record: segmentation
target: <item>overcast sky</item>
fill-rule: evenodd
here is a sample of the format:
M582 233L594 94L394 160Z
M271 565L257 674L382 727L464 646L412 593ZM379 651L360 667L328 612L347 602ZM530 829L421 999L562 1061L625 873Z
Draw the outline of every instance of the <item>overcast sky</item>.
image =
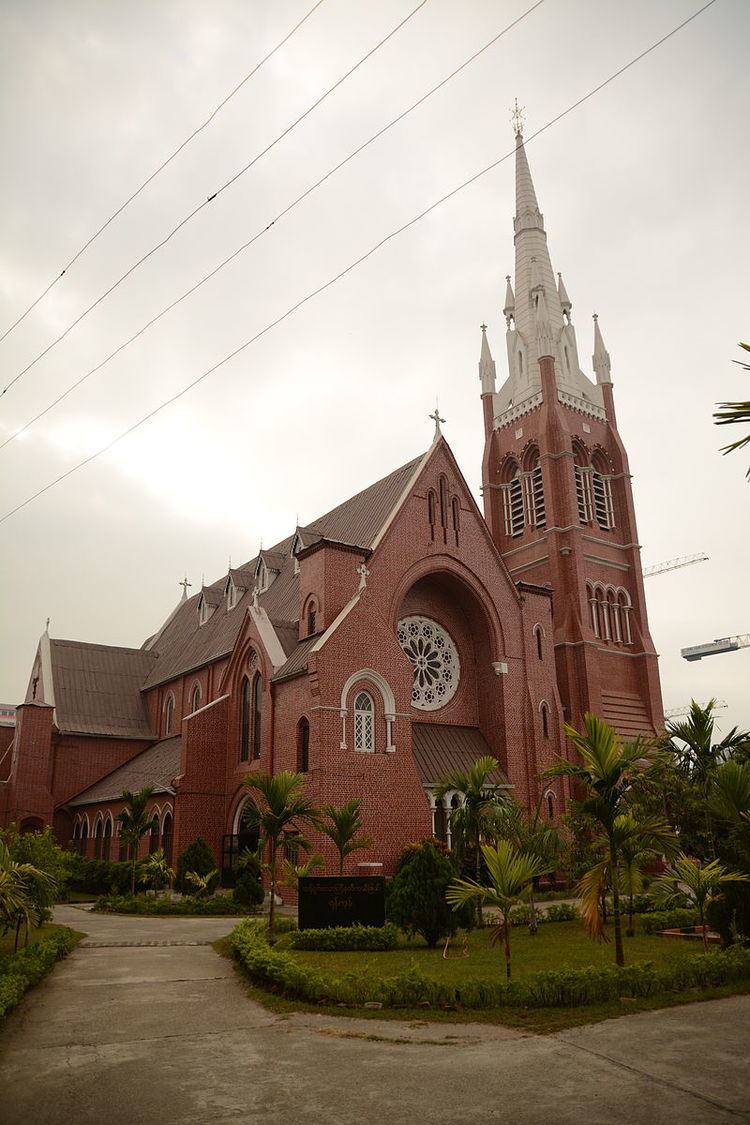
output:
M476 496L484 438L477 371L481 322L486 320L500 380L505 376L504 276L513 270L513 162L511 158L405 232L113 449L1 524L0 701L19 702L47 616L52 636L138 647L171 612L185 572L194 589L274 542L427 448L433 434L428 416L438 395L445 433ZM679 648L749 630L747 452L721 458L717 448L734 435L711 424L716 400L748 398L749 381L733 363L750 334L747 213L750 8L745 0L719 0L683 31L527 147L555 269L564 273L585 368L592 350L592 313L596 310L611 358L619 425L630 456L644 565L705 550L711 561L646 580L666 707L715 695L729 702L720 724L750 726L750 649L688 665ZM119 433L438 198L514 147L508 111L517 95L529 135L701 6L701 0L547 0L476 62L281 220L223 271L0 453L0 515ZM4 169L0 184L0 333L38 295L93 232L311 7L313 0L174 0L6 1L0 8L0 126ZM0 440L8 436L239 245L261 230L304 189L418 98L529 6L527 2L432 0L298 127L152 257L0 399ZM417 0L328 0L99 239L0 347L3 386L175 224L256 155L416 6Z

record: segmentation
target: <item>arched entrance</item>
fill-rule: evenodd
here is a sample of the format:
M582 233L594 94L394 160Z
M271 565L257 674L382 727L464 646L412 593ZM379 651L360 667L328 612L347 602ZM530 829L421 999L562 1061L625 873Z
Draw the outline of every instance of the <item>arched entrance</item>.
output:
M234 886L236 882L238 864L243 853L247 849L253 852L257 851L260 839L260 832L258 826L247 825L247 814L250 809L258 809L251 796L247 796L238 806L235 812L232 824L232 831L223 837L222 858L222 885L228 887Z

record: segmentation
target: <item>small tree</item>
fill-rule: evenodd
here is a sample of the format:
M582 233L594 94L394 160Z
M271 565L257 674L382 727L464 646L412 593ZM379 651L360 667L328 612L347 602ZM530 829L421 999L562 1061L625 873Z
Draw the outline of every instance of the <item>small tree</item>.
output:
M727 869L716 860L703 865L698 861L681 853L663 875L653 882L649 891L659 903L668 906L682 903L686 900L698 909L703 941L704 951L708 953L708 945L706 927L706 908L719 894L724 884L750 881L747 875Z
M361 799L354 798L339 808L332 805L324 806L321 810L323 818L319 826L321 832L330 838L339 853L339 875L343 875L344 865L347 856L358 850L370 849L373 843L371 837L362 831L364 827L361 816Z
M135 896L136 872L139 844L142 837L150 831L152 819L147 810L147 805L154 791L153 788L147 787L135 792L124 790L122 795L126 806L118 815L117 819L120 823L120 840L130 848L131 874L131 894Z
M275 940L275 900L278 882L277 853L286 836L296 836L298 846L306 846L301 831L304 826L319 826L319 812L304 792L305 774L288 771L283 771L274 775L259 773L248 774L243 783L261 798L261 809L249 801L246 807L245 820L247 827L259 827L269 854L270 896L268 940L272 945Z
M167 886L174 880L175 874L166 860L162 849L157 849L142 862L141 869L141 879L146 886L150 886L157 891Z
M219 871L215 867L205 874L201 874L194 871L186 871L184 878L185 883L192 888L194 898L202 899L208 898L212 893L219 881Z
M520 851L509 840L500 840L496 846L482 845L482 852L491 887L485 887L472 880L458 879L451 884L447 892L447 900L456 910L478 898L498 909L501 915L501 921L495 928L492 938L493 945L502 939L504 950L507 980L511 978L510 910L515 904L528 898L533 879L549 871L549 867L539 858Z
M541 817L544 800L542 795L533 811L528 811L520 801L509 799L500 803L491 817L488 833L496 840L504 839L510 841L518 851L537 858L544 864L546 871L553 871L557 868L562 850L562 839L558 828ZM538 932L538 928L534 898L534 882L529 888L529 931L533 936Z
M451 911L446 900L446 891L456 876L456 868L452 859L440 854L431 841L426 841L410 853L410 857L394 877L388 888L386 910L388 919L407 933L421 935L431 949L443 938L451 936L460 928L466 928L471 924L472 916L471 905L460 914Z
M178 857L175 884L177 890L181 893L189 893L191 884L186 883L186 876L189 871L202 875L206 875L216 867L216 861L212 850L202 837L198 837L191 841Z
M41 922L40 901L52 901L56 888L56 884L53 878L30 863L20 863L14 860L6 843L0 840L0 924L4 931L15 927L15 942L14 947L17 951L21 927L25 924L27 945L30 922L33 918Z

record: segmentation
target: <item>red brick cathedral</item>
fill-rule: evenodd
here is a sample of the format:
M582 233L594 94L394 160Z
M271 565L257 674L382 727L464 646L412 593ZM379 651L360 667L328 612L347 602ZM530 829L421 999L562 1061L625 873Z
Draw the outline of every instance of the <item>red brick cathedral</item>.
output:
M199 834L215 849L217 864L228 874L244 842L245 775L252 771L301 770L312 798L322 805L360 796L373 848L352 858L388 873L404 844L434 832L445 839L458 794L436 801L433 787L450 771L492 753L502 766L498 781L529 805L542 799L546 816L561 813L565 792L539 775L564 748L563 722L578 724L587 709L600 714L627 736L658 731L663 725L657 657L649 634L628 461L616 424L609 356L594 322L594 381L581 370L570 302L560 274L555 282L544 225L519 132L516 153L515 293L509 277L504 307L509 375L500 388L484 327L479 366L485 433L482 475L484 514L479 510L435 418L435 438L426 452L192 596L184 597L160 628L136 650L41 636L25 701L18 709L14 741L0 760L0 820L29 829L52 823L62 843L73 839L86 854L118 858L117 817L124 789L154 788L152 832L143 849L163 846L172 858ZM331 860L324 838L313 843Z

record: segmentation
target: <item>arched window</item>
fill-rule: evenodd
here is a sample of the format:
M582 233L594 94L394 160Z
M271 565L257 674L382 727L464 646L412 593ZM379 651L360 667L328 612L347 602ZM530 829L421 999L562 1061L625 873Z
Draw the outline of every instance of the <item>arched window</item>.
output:
M103 823L101 817L98 817L95 824L94 835L94 852L95 858L100 859L102 858Z
M310 729L308 718L303 717L298 724L297 735L297 771L301 773L306 773L309 769L309 751Z
M594 516L599 527L606 530L611 529L615 526L611 487L611 476L608 468L601 454L595 454L593 461L592 481L593 503Z
M440 521L443 528L447 528L447 509L448 505L447 486L447 479L442 475L439 480L440 517Z
M452 522L453 530L458 533L460 526L460 505L458 497L453 497L451 502L452 516Z
M374 707L372 697L366 692L360 692L356 697L354 707L354 750L373 752L375 748L374 725Z
M510 460L505 465L503 475L504 481L502 487L505 534L511 537L517 537L523 533L525 524L524 503L520 469L515 461Z
M200 684L196 683L192 689L191 698L191 713L195 713L200 708L201 702L201 691Z
M617 600L617 596L613 587L609 587L606 592L607 607L611 628L612 640L617 644L622 644L622 635L620 613L620 606Z
M166 862L170 865L172 857L172 816L170 812L166 812L163 817L162 824L162 847Z
M523 375L523 354L520 349L518 352L518 366L519 374Z
M159 847L160 829L159 818L158 814L154 814L150 827L149 838L149 854L153 854Z
M525 472L523 477L525 496L526 520L529 526L540 528L546 527L546 517L544 491L541 465L538 449L533 445L527 452L524 461Z
M536 625L533 630L536 641L537 653L538 658L541 662L543 658L543 644L542 646L543 631L541 625Z
M546 795L546 799L548 816L550 820L554 819L554 794L549 790Z
M241 695L240 743L240 761L244 762L249 760L250 752L250 738L251 724L250 717L251 697L250 684L248 679L244 678L242 682Z
M87 818L84 816L81 823L80 838L80 855L86 855L87 849L87 843L89 831L89 826Z
M106 861L110 861L111 847L111 843L113 827L111 816L108 816L104 824L102 847L102 858Z
M453 845L453 831L455 822L455 818L454 814L461 808L461 800L458 794L454 793L450 800L447 822L447 844L451 849Z
M445 808L442 799L435 798L435 802L433 810L433 833L434 837L444 843L447 843L447 821Z
M77 816L74 821L72 839L75 841L79 839L80 835L81 824L79 819Z
M540 705L540 711L542 727L542 733L544 738L547 739L550 737L549 724L549 708L547 703L543 701Z
M120 834L119 838L118 857L120 861L126 861L129 857L130 847L122 837Z
M262 683L260 675L257 673L253 681L252 700L253 707L252 714L252 753L253 759L258 760L261 756L261 735L262 713Z
M307 612L307 635L311 636L315 634L317 625L317 608L315 600L311 599L308 605Z
M174 698L170 692L167 698L165 708L164 731L165 735L170 735L172 731L173 718L174 712Z
M436 495L434 490L430 489L427 494L428 516L431 532L431 538L434 538L434 534L436 521Z
M582 524L591 523L593 507L591 477L592 472L586 450L579 442L573 442L575 480L579 522Z

